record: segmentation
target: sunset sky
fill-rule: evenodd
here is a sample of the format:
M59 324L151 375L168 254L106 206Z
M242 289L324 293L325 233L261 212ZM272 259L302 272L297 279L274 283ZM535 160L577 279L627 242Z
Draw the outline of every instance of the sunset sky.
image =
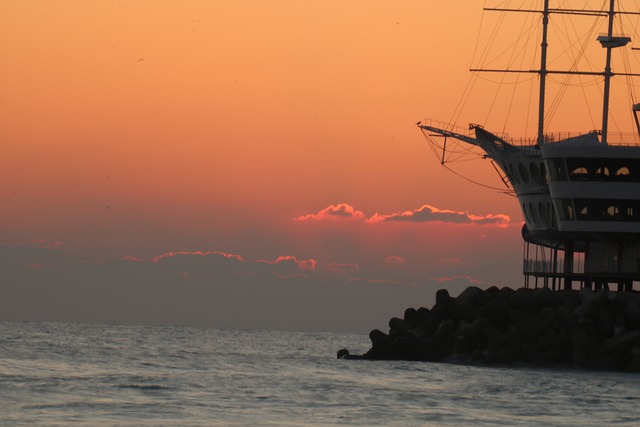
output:
M385 329L390 316L401 316L406 307L432 306L436 289L449 288L454 295L469 285L522 286L522 218L516 199L499 191L475 185L441 167L415 123L426 118L450 121L469 79L484 2L372 1L367 2L274 0L22 1L4 0L0 8L0 320L40 320L172 324L219 327L351 331L365 333L374 328ZM488 161L476 160L456 170L472 180L497 187L502 185ZM459 124L486 121L488 98L480 95L460 117ZM519 118L512 132L532 134Z

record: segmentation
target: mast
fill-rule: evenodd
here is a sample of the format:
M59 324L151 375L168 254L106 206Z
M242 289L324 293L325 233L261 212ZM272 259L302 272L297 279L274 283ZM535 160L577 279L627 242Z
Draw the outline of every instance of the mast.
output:
M603 110L602 125L602 132L601 141L603 144L607 144L608 126L608 119L610 86L610 82L612 74L611 69L611 56L612 46L607 46L606 61L604 76ZM607 37L611 40L613 36L614 6L615 0L610 0L608 30Z
M614 74L611 70L611 49L625 46L631 41L630 37L620 35L615 37L613 34L613 26L615 13L615 0L610 0L610 6L608 14L608 31L606 35L600 35L597 39L603 47L607 49L605 70L601 73L604 77L603 110L602 125L602 133L601 142L607 144L609 108L610 88L610 82L611 78ZM637 76L637 74L624 73L620 75Z
M613 73L611 69L611 50L628 44L631 40L629 36L613 35L614 18L616 14L635 15L640 15L640 12L615 11L615 0L609 0L609 11L598 10L549 8L549 0L544 0L544 7L542 11L538 10L502 8L485 8L483 10L505 12L542 13L542 25L541 60L539 70L523 69L518 70L504 69L470 68L471 72L528 73L538 74L540 79L537 142L538 146L544 143L546 77L550 74L581 75L604 76L603 109L601 143L607 143L608 127L609 104L611 77L615 75L639 77L638 73ZM550 14L561 14L608 17L608 34L598 36L597 40L601 43L602 47L607 49L605 69L603 71L551 70L547 69L547 52L548 44L547 39L549 19ZM640 112L640 103L634 106L634 111ZM637 126L640 130L640 119Z
M538 120L538 136L537 141L538 145L542 145L544 142L544 121L545 99L547 68L547 46L548 48L547 38L549 15L549 0L545 0L544 3L543 17L542 21L543 25L543 30L541 48L541 65L539 73L540 79L539 105Z

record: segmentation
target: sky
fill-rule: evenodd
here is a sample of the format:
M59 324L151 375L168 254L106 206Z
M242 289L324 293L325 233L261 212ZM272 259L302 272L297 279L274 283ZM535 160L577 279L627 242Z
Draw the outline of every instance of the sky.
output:
M442 167L415 123L427 117L448 122L456 112L469 80L478 30L483 19L482 2L371 1L367 2L274 0L201 1L193 0L4 1L0 3L0 236L0 320L103 322L368 333L372 328L386 329L388 320L410 307L432 307L436 290L446 288L455 295L468 286L522 286L522 218L516 199L499 190L501 183L489 161L476 160L456 169L464 178ZM486 95L473 102L460 117L460 124L486 121ZM526 132L528 126L514 120L517 132Z

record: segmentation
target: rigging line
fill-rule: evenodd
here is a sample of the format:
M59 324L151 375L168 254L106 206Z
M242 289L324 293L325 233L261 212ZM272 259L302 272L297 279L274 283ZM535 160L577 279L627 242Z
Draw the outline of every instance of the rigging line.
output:
M525 123L525 138L528 134L529 122L532 116L532 112L533 102L535 90L537 87L533 78L531 78L529 88L529 98L527 107L527 111ZM536 61L535 48L534 50L534 55L531 56L530 63L530 69L534 69ZM540 46L542 35L539 31L537 34L535 41L535 46Z
M496 84L501 84L501 80L499 79L493 79L489 77L491 73L485 73L477 72L478 79L491 83ZM520 83L529 81L536 80L534 76L535 76L536 72L523 72L521 73L510 73L513 74L519 74L521 77ZM518 84L518 82L512 81L502 82L503 85L507 86L516 85Z
M450 152L447 161L452 161L456 162L463 158L464 156L468 156L473 146L464 145L460 146L462 145L458 142L455 142L456 151L455 152ZM455 158L457 159L451 160L454 154L458 155L459 156ZM462 148L462 151L457 151L457 150L461 148Z
M521 43L524 37L523 34L525 32L530 35L533 31L538 29L538 26L536 22L528 23L529 28L525 25L520 26L520 34L510 44L505 47L502 51L498 52L492 60L487 62L483 62L479 68L487 68L494 63L504 56L508 53L510 53L510 57L508 61L507 60L508 67L511 65L516 51L522 55L523 53L518 50L519 43ZM526 39L524 43L526 47Z
M633 84L633 78L630 76L625 76L625 80L627 92L632 107L635 103L635 88ZM631 69L631 59L629 55L629 50L625 49L621 52L622 54L622 58L625 70L627 71ZM625 116L630 120L633 129L634 118L633 113ZM623 27L622 23L620 27ZM636 139L634 135L634 140Z
M444 150L444 146L437 143L435 138L429 135L423 131L423 134L428 143L431 150L434 155L438 160L439 164L442 162L442 153ZM452 162L456 163L470 161L474 161L484 157L482 154L470 152L474 148L471 146L462 151L456 151L459 149L454 148L455 153L460 155L459 159L460 159L464 156L470 157L472 154L473 158L463 160L453 160L445 159L445 163L449 163ZM454 143L454 147L459 147L461 144L454 139L452 139ZM450 145L447 151L449 151L451 146Z
M593 19L591 28L586 32L587 36L582 38L582 44L578 52L573 55L573 60L569 70L576 70L581 59L585 57L586 51L588 46L591 41L592 37L596 31L597 19ZM545 116L549 122L553 119L570 84L569 83L572 79L573 75L566 75L564 78L560 89L554 98L546 115ZM572 43L564 50L563 55L575 47L576 43ZM575 27L572 22L573 32L577 40L581 39ZM591 117L592 114L589 108L589 104L587 101L585 104ZM565 37L568 36L569 31L567 30ZM566 18L565 21L565 29L566 27ZM581 88L584 92L584 87Z
M475 79L473 73L467 82L464 90L462 96L458 100L458 102L449 121L450 130L455 126L464 108L475 83ZM471 69L471 65L475 59L479 45L480 35L481 28L483 27L484 15L484 8L480 20L480 25L476 34L476 40L470 66ZM485 0L485 7L487 1Z
M493 43L494 43L500 32L500 29L505 19L506 13L502 12L500 15L497 22L489 36L489 37L482 53L479 59L479 65L484 66L488 65L486 62L489 55L492 50Z
M451 172L461 178L467 181L472 183L483 187L501 192L510 193L514 191L512 190L508 192L507 192L502 188L490 186L471 179L464 176L446 165L441 165Z
M474 151L476 147L475 146L467 145L463 145L462 148L463 152L458 152L459 156L458 159L461 159L465 156L475 156L476 158L480 158L483 156L481 155L480 155ZM456 145L458 146L461 144L459 143ZM457 161L461 161L463 160L459 160Z
M449 121L449 125L452 129L458 121L466 104L477 79L477 73L472 73L471 77L468 81L462 96L459 100Z
M482 27L483 29L483 25L485 14L484 8L486 8L487 2L487 0L485 0L483 10L481 14L478 31L477 30L476 36L476 40L470 64L469 63L469 68L472 68L472 66L475 60L479 45L480 41L480 31Z
M549 122L553 119L568 88L569 83L572 79L573 75L566 75L564 78L560 89L554 98L545 117ZM596 26L596 22L594 19L592 26L587 32L588 36L586 37L582 37L582 43L579 50L572 55L573 60L569 70L576 70L580 61L585 55L587 46L590 42ZM577 43L578 42L574 42L564 49L563 55L566 55L568 51L572 51ZM573 31L572 39L575 34L576 40L580 41L581 38L578 33L571 20ZM566 32L564 37L568 37L569 31L566 25L568 19L564 19ZM558 39L563 40L559 33L558 34Z
M506 128L512 109L516 94L517 88L520 82L520 75L516 75L516 82L513 89L507 110L507 112L502 130L503 134L506 133ZM528 43L524 43L524 50L520 54L520 61L519 65L521 69L522 68L526 56L526 52ZM524 33L524 26L522 26L520 34L518 38L519 40L522 36L523 31ZM531 28L527 39L530 40L531 38Z
M467 103L473 89L477 81L478 73L474 73L468 82L463 93L463 95L458 102L454 111L450 123L457 123ZM480 55L479 64L483 63L491 50L490 48L498 33L504 19L504 12L500 17L497 25L493 29L493 31L489 38L489 41L485 47L484 52ZM480 27L477 34L477 39L480 40L480 32L482 27ZM482 20L484 20L484 11L482 15ZM477 42L478 46L479 42ZM475 58L475 51L474 56Z

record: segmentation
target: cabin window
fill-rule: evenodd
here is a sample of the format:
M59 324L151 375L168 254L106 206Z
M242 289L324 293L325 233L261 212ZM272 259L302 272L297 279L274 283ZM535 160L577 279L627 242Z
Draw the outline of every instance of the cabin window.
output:
M570 208L573 203L575 205L577 214L577 220L585 221L625 221L640 222L640 200L618 199L611 200L597 199L559 199L554 201L557 207L562 210L558 213L562 216L573 216Z
M553 201L558 212L559 218L561 220L574 220L574 214L571 199L557 199Z
M572 170L570 175L572 179L586 179L588 175L588 170L584 167L578 167Z
M579 211L578 219L588 219L588 215L589 213L588 208L587 206L583 206Z
M615 175L617 178L624 179L628 179L630 175L630 172L628 168L626 167L621 167L616 171Z

